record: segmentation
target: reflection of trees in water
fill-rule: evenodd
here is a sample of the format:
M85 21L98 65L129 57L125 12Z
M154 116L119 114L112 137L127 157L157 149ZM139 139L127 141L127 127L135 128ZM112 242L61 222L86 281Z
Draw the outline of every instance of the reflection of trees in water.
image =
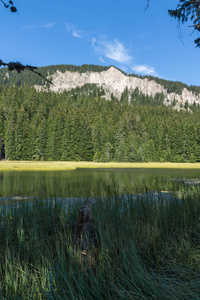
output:
M0 185L3 181L4 175L2 174L0 174Z
M70 171L68 172L2 172L0 176L0 197L9 196L37 196L41 198L52 197L83 197L91 195L92 182L95 180L96 176L91 172L81 172L81 174L78 172Z
M0 197L13 196L36 196L40 198L53 197L89 197L94 195L94 193L100 195L109 184L115 186L119 191L119 193L123 194L141 192L145 189L150 190L157 190L163 187L164 178L171 177L185 177L184 171L180 170L173 170L167 171L163 170L149 171L139 169L141 170L82 170L54 172L51 171L47 172L21 172L9 171L0 173ZM198 177L195 171L191 171L187 170L187 176L191 178Z

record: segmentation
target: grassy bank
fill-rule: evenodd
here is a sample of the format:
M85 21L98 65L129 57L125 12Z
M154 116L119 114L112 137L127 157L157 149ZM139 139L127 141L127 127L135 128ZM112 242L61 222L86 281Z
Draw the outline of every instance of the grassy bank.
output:
M161 168L165 168L174 169L172 168L181 169L200 169L200 163L160 163L156 162L142 163L122 163L112 162L106 163L84 162L80 162L48 161L43 161L39 162L31 161L0 161L0 171L14 170L17 171L57 171L66 170L73 170L79 168L157 168L157 169Z
M182 197L178 199L170 198L166 201L162 196L156 201L149 193L137 198L131 196L127 197L118 197L118 189L115 184L109 185L105 183L99 188L106 197L97 199L95 203L91 201L95 226L97 234L97 248L91 249L90 255L83 256L80 251L74 247L73 240L74 225L77 219L78 208L82 204L77 202L70 206L68 212L64 208L64 204L56 200L49 202L36 202L31 206L25 203L18 208L11 206L2 208L0 221L0 297L8 299L80 299L84 300L101 299L156 299L160 300L169 299L200 299L200 280L199 276L200 268L200 248L199 244L200 232L199 218L200 214L200 191L199 187L179 185L179 191ZM93 193L99 195L99 190Z

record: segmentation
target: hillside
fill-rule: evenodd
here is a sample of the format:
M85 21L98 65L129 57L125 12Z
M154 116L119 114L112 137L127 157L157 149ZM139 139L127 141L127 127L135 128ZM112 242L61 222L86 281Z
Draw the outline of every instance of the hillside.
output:
M178 162L195 162L200 161L200 122L198 105L192 113L186 110L177 111L163 105L160 93L154 98L138 93L129 104L125 96L119 101L115 98L109 101L103 98L105 91L94 84L87 84L80 88L77 87L68 92L56 93L49 91L37 91L32 87L6 87L0 86L0 131L1 157L12 160L35 160L92 161L105 162L109 161L140 162L156 161L161 162L167 161Z
M40 77L27 71L18 74L14 72L9 73L6 68L0 70L0 84L8 87L14 85L18 87L21 86L33 86L38 90L44 90L49 89L55 92L60 92L69 91L78 87L82 87L89 84L95 84L104 91L103 97L108 100L115 98L119 100L126 98L129 103L137 98L138 93L152 98L159 97L164 105L174 107L175 109L186 108L189 106L196 104L200 104L200 87L194 86L188 86L180 82L174 82L150 76L139 76L132 74L127 74L120 70L112 66L106 67L91 65L73 66L75 65L56 65L39 68L38 70L43 76L47 77L52 81L54 85L50 85L47 83Z
M109 161L138 162L156 161L161 162L167 161L178 162L200 162L200 115L198 87L189 87L181 83L167 81L157 78L128 75L112 66L108 67L92 66L85 65L80 67L61 65L42 68L38 71L52 80L54 85L48 86L42 78L29 72L23 72L22 74L8 73L7 69L0 69L0 158L6 158L12 160L35 160L92 161L105 162Z

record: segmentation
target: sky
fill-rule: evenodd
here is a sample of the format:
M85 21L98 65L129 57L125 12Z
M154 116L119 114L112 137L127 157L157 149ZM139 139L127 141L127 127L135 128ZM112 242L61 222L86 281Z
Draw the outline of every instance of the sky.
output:
M150 5L146 11L147 0L75 0L71 1L61 0L13 0L14 4L18 10L18 14L12 13L0 3L0 57L4 62L15 61L30 65L41 66L60 64L71 64L75 65L92 64L107 66L113 65L128 73L133 73L141 75L151 75L169 80L180 81L190 85L200 85L200 49L195 48L194 40L196 36L189 27L190 23L177 27L177 21L168 15L168 9L175 9L179 0L150 0Z

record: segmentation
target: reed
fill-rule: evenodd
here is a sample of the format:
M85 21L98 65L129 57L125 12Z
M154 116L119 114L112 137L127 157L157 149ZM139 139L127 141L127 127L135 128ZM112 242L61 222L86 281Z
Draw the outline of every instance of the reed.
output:
M38 201L32 203L12 204L1 207L0 231L0 299L159 299L200 299L200 284L200 248L199 244L200 232L200 200L200 186L186 186L180 183L178 187L174 184L170 185L171 190L169 194L149 192L149 187L144 187L142 195L126 194L120 195L116 183L109 184L105 181L98 184L100 189L94 188L93 197L79 201L69 203L66 210L66 203L55 198L50 200ZM98 246L92 249L90 255L83 256L80 250L75 248L73 244L73 229L77 218L78 208L86 201L91 201L95 227L97 232Z

